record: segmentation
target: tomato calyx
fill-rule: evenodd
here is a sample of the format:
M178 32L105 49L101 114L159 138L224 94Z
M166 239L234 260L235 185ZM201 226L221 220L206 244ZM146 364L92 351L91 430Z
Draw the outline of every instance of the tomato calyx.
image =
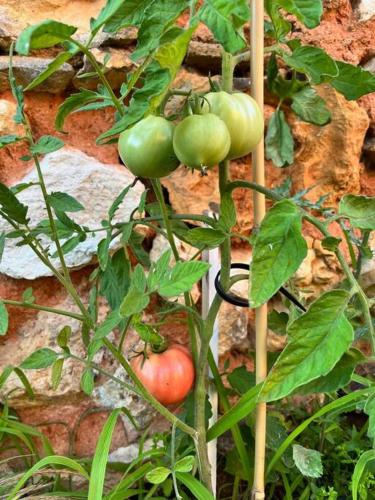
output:
M168 343L166 339L154 328L149 325L142 322L139 315L135 315L132 321L132 325L141 339L144 341L145 345L143 351L139 352L137 355L143 354L147 359L147 353L149 349L153 353L161 353L168 349Z

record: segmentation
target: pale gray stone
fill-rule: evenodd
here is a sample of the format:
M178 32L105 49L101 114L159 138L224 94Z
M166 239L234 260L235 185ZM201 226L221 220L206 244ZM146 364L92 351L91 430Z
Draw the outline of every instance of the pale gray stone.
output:
M356 10L358 14L361 21L366 21L370 19L374 16L375 16L375 4L374 0L360 0L356 8Z
M43 72L53 60L49 58L13 56L13 70L17 84L21 85L25 87L36 78L39 74ZM37 87L34 90L52 93L60 93L64 91L70 83L75 73L73 67L68 63L64 63L59 69ZM10 89L8 76L9 66L9 56L0 56L0 92Z
M108 210L114 200L124 187L134 182L134 176L126 169L120 165L106 165L78 150L65 147L57 151L46 155L41 162L41 166L45 179L48 192L63 191L76 198L86 209L69 215L78 223L93 229L100 227L101 223L107 216ZM7 239L5 250L0 266L0 272L14 278L34 279L45 276L52 276L51 272L40 260L27 245L17 246L18 239ZM97 250L98 243L105 236L104 232L89 233L87 239L65 255L66 262L69 268L79 268L91 262ZM40 221L47 218L44 202L40 188L36 185L29 188L18 194L20 201L29 207L28 215L31 227L35 227ZM128 221L131 213L139 204L144 188L139 181L129 192L116 214L115 221ZM35 168L21 180L26 183L37 181L37 173ZM42 243L46 246L51 245L51 255L56 250L47 237L41 237ZM0 220L0 231L8 231L10 228L4 220ZM52 259L55 266L60 268L58 259ZM118 245L118 240L113 240L112 249Z

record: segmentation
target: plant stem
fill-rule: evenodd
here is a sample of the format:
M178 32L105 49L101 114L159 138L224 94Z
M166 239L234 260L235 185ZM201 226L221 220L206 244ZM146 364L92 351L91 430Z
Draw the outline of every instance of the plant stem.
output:
M169 243L171 247L176 263L180 260L179 254L175 243L173 234L166 205L164 199L161 185L159 179L151 179L151 183L161 210L163 220L166 230L168 238Z
M125 111L122 103L116 96L102 70L95 58L87 47L76 40L72 38L69 38L69 41L77 46L85 55L97 73L99 78L107 90L109 95L115 106L118 112L121 116L125 116Z
M11 306L20 307L31 309L44 311L73 318L82 321L84 319L82 315L63 310L31 303L19 301L10 300L6 299L0 299L3 303Z
M125 358L108 339L104 338L103 343L125 370L137 389L142 398L146 401L154 408L171 423L190 436L195 440L197 439L197 432L191 427L183 422L152 396L144 387Z
M358 279L360 275L362 266L363 257L364 257L362 248L359 248L359 252L355 272L355 277ZM370 233L370 231L364 231L363 237L362 239L362 243L361 247L365 246L368 244Z

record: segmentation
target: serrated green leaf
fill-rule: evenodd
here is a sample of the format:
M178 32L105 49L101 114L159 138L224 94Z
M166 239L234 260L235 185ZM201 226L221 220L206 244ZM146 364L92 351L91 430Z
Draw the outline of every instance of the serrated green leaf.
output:
M365 404L364 411L368 416L369 417L368 422L368 427L367 434L371 439L375 439L375 395L373 394L368 397L368 398Z
M321 393L331 393L345 387L350 383L352 375L357 365L365 360L364 355L356 349L352 348L346 353L345 353L333 368L327 375L314 380L311 382L298 388L295 393L306 395L304 394Z
M0 335L4 335L7 333L9 320L7 308L6 308L4 303L0 300Z
M181 472L186 473L191 471L194 465L195 461L195 457L190 455L182 458L176 462L174 468L175 472Z
M230 231L232 227L236 224L237 218L236 208L232 196L230 192L224 192L221 198L220 213L220 221L223 223L225 228Z
M278 358L267 377L261 392L261 400L266 401L274 401L286 396L302 385L329 373L350 346L354 337L353 328L346 318L344 313L351 295L345 290L334 290L325 293L311 304L307 312L291 323L288 328L289 342Z
M318 478L322 476L323 472L323 468L321 458L321 453L315 450L305 448L297 444L293 446L293 459L296 466L302 474L307 477Z
M332 236L327 236L329 237L325 237L322 241L322 247L330 251L335 252L337 249L342 240L340 238L336 238Z
M0 183L0 206L4 213L16 222L23 224L27 223L26 214L27 216L28 207L22 204L8 187Z
M79 110L82 106L98 101L103 102L101 101L107 102L108 107L112 104L101 95L94 91L85 89L81 89L78 93L72 94L59 106L57 114L55 120L55 126L56 130L62 132L63 130L65 120L69 114Z
M17 84L14 74L13 69L13 50L14 44L12 43L10 48L9 55L9 74L8 78L12 94L15 99L17 104L16 109L16 114L13 118L16 124L22 124L25 122L24 111L24 96L23 87Z
M62 371L64 362L64 358L59 358L53 363L51 373L51 385L53 390L57 389L61 381L62 375Z
M313 84L319 84L327 80L338 77L339 71L336 63L324 50L317 47L309 46L301 46L295 49L291 54L283 53L283 59L287 64L297 71L307 74L310 78Z
M206 248L214 248L220 245L226 238L226 233L219 229L205 228L198 227L200 228L195 228L188 231L185 236L186 240L194 246L203 246Z
M275 310L273 310L268 314L268 318L267 322L268 328L278 335L286 335L286 332L289 316L286 312L279 312Z
M139 263L146 267L150 267L150 262L149 253L145 250L143 246L144 236L136 231L132 231L127 242Z
M108 0L103 7L99 13L98 18L91 20L91 29L93 33L98 32L101 27L106 23L111 20L112 17L116 15L119 10L125 5L123 4L128 4L128 1L124 0ZM137 2L132 2L135 3Z
M154 58L160 65L163 69L168 69L172 80L174 79L182 63L187 51L189 43L198 24L194 24L188 30L178 30L177 35L172 40L167 43L163 42L161 46L157 50L154 56ZM154 106L155 102L153 102Z
M111 205L111 206L108 211L108 216L110 221L112 220L121 204L132 187L134 187L134 182L124 188L119 194Z
M274 205L268 212L262 222L255 241L253 252L251 268L251 282L249 299L251 307L257 307L265 302L276 293L279 289L296 271L307 254L307 245L301 233L302 225L302 216L297 206L289 200L282 200Z
M32 145L30 148L31 153L37 155L41 155L49 153L56 151L60 149L64 146L64 142L60 139L53 136L47 135L41 137L36 144Z
M94 375L91 369L90 368L86 368L82 374L80 382L80 386L82 390L86 395L90 396L92 393L94 389Z
M20 366L23 369L38 369L45 368L51 366L55 362L59 355L54 351L48 348L42 348L35 351L22 362Z
M79 50L75 45L68 50L64 52L59 53L53 61L49 63L46 69L40 73L39 73L37 77L33 80L26 86L25 91L31 90L38 86L43 82L50 76L56 72L63 64L70 60L73 56L79 52Z
M172 254L171 250L166 250L160 257L156 262L152 264L151 268L148 275L147 280L148 287L150 291L155 291L157 287L160 282L166 275L169 271L169 267L171 259Z
M117 32L121 28L128 26L139 26L143 20L146 9L150 4L150 0L127 0L124 2L122 2L121 6L116 10L106 22L104 29L105 32Z
M31 304L35 302L35 297L33 294L33 288L31 287L29 287L23 292L22 297L23 302Z
M250 13L248 3L244 0L234 0L230 2L223 0L206 0L198 13L199 19L211 30L214 35L216 40L222 45L227 52L233 53L237 52L246 47L246 42L239 29L250 17Z
M160 484L165 481L170 474L171 470L165 467L160 466L162 467L157 467L150 471L146 474L146 480L153 484Z
M153 328L151 326L141 322L141 321L137 319L132 322L132 325L141 339L146 343L150 344L154 346L162 346L165 342L163 337Z
M100 273L100 285L99 290L100 294L106 298L112 310L118 309L129 288L130 282L130 263L127 258L123 249L121 249L114 253L113 255L108 261L105 271Z
M356 228L367 230L375 230L375 197L369 197L358 195L352 195L350 194L343 197L340 202L338 211L340 215L349 219L352 226Z
M64 255L70 252L79 245L82 241L81 236L73 236L73 237L67 240L61 245L61 249ZM56 258L60 255L59 254L56 249L56 251L52 254L52 258Z
M17 40L15 47L17 52L22 55L28 55L31 49L35 49L48 48L56 45L66 40L70 37L77 31L76 27L52 20L44 20L44 21L26 28L22 31Z
M124 317L130 316L134 314L137 314L143 311L148 305L150 300L149 295L135 288L131 287L126 295L123 300L120 306L120 314Z
M75 212L83 210L84 206L80 202L70 195L66 193L62 192L53 192L48 196L48 200L51 206L56 210L63 212Z
M250 389L255 386L255 373L247 371L246 366L242 366L235 368L232 372L227 375L227 378L231 386L238 394L242 395L246 393Z
M172 269L170 275L164 278L159 285L159 294L166 297L171 297L179 295L182 293L190 291L193 285L201 279L207 272L210 266L208 263L195 261L187 262L178 261Z
M96 329L94 335L94 340L99 340L105 337L117 327L123 319L120 315L118 310L114 310L109 313L105 319Z
M156 2L151 2L145 11L143 19L138 32L136 51L132 55L132 59L135 60L146 56L151 53L158 47L160 39L163 34L177 18L188 6L189 4L187 0L159 0Z
M270 36L278 41L284 41L286 36L291 30L292 27L290 22L289 22L281 15L279 2L272 0L265 0L265 9L271 20L272 25L273 26L267 29L267 23L266 25L266 29Z
M126 109L125 115L118 120L112 128L100 135L97 139L97 144L102 144L107 138L120 133L144 117L146 113L153 110L159 103L154 99L159 96L163 96L171 83L171 76L168 68L162 68L156 61L148 66L144 73L144 77L142 81L143 85L135 91ZM150 106L154 103L154 107Z
M298 19L304 23L306 27L310 28L310 29L314 28L320 24L320 20L323 12L323 4L322 0L276 0L276 4L277 3L285 10L290 13L295 15Z
M339 73L332 81L331 84L336 90L342 94L349 100L355 100L366 94L375 92L375 74L365 70L359 66L354 66L350 64L339 61L336 61Z
M6 135L4 136L0 136L0 149L1 149L9 145L13 144L22 140L24 140L24 138L19 136L13 135Z
M278 109L272 115L268 124L265 141L266 149L266 158L272 161L276 167L282 167L290 165L293 163L294 155L294 142L290 127L286 121L284 112Z
M57 343L59 347L63 348L67 347L72 334L72 330L70 326L66 325L60 331L57 337Z
M326 106L325 102L312 87L306 87L293 96L292 110L303 120L318 125L324 125L330 121L331 117L331 113Z
M99 242L97 252L99 263L100 269L104 272L106 268L108 263L109 257L109 252L111 240L111 234L112 233L108 232L107 237L103 239Z

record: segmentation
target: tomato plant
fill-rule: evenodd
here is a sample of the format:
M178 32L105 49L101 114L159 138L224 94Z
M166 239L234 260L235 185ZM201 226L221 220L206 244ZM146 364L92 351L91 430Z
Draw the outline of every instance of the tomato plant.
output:
M192 359L187 349L180 345L177 344L169 346L164 352L148 352L144 355L142 354L132 359L131 364L134 372L147 390L161 403L167 405L174 405L182 402L193 387L195 372Z
M261 477L271 498L322 495L338 487L337 475L324 477L324 450L332 445L331 433L338 426L327 421L358 408L365 424L358 425L360 436L341 434L348 442L347 449L334 449L345 463L353 498L358 499L362 474L373 485L370 466L374 460L375 383L360 372L375 355L375 335L372 311L374 300L368 297L358 281L363 262L373 257L369 245L374 228L375 198L346 194L336 207L326 207L322 198L314 203L283 185L271 189L252 181L231 179L231 159L250 153L263 137L263 119L259 107L247 94L233 92L233 75L239 63L249 60L249 44L244 28L250 16L248 1L232 3L215 0L188 3L180 0L129 2L122 0L109 0L91 23L91 34L83 43L75 27L50 19L24 29L14 47L21 56L37 48L59 50L55 60L26 87L28 91L39 85L63 64L79 54L86 56L101 84L94 91L82 89L61 103L56 118L56 130L62 132L67 115L79 110L112 108L115 124L97 138L98 144L118 142L120 157L136 177L113 202L98 231L103 235L97 249L98 262L89 279L90 292L88 301L74 285L65 255L93 234L91 229L77 223L71 215L84 207L68 193L48 192L39 158L64 146L61 138L47 135L35 140L24 102L24 90L13 77L11 46L9 80L17 108L15 119L22 133L0 137L0 148L24 141L34 162L48 217L35 227L27 207L17 195L29 185L8 187L0 183L0 215L12 228L0 236L0 255L8 238L18 238L18 245L28 245L63 286L76 309L67 311L37 303L29 293L20 300L0 299L0 334L5 334L8 326L8 306L29 308L69 317L81 323L84 354L80 357L70 350L71 329L68 325L57 333L57 349L45 346L32 353L20 366L7 366L0 377L0 386L13 374L19 377L29 395L33 394L24 370L52 368L52 387L59 387L65 363L71 359L82 364L81 388L89 396L94 391L96 373L118 384L119 389L144 400L170 424L170 433L163 437L163 445L140 455L108 495L104 492L105 466L116 421L122 410L131 421L135 421L128 409L114 410L104 427L92 464L54 455L50 449L12 487L9 498L14 498L33 473L47 467L50 489L64 497L71 493L68 486L60 492L61 480L50 482L50 465L64 466L88 480L88 500L161 497L214 499L211 464L207 444L230 430L234 446L227 455L226 471L234 476L231 498L249 498L253 477L254 432L256 441L255 468L267 458L267 470ZM375 90L375 77L362 69L333 59L320 48L302 44L292 32L290 14L309 29L319 25L323 2L266 1L266 35L274 42L268 46L267 86L277 102L266 127L265 150L275 169L294 164L294 141L285 110L289 105L300 120L323 127L331 118L330 110L315 88L324 81L350 101ZM297 311L292 302L283 301L283 312L272 311L268 321L283 338L286 347L274 357L265 380L258 381L242 367L230 373L221 373L210 350L215 323L225 295L238 280L249 280L248 307L263 308L284 287L297 294L293 276L309 253L303 229L308 225L321 235L322 245L334 254L345 278ZM206 172L221 194L218 214L176 214L166 202L159 179L175 170L179 164L206 171L218 163L218 179L214 170ZM173 86L198 24L204 22L223 49L221 82L210 92L193 92ZM251 249L250 275L231 275L231 247L237 215L232 192L240 188L263 194L272 205L250 238L240 235ZM113 34L128 26L138 28L137 45L131 56L136 68L116 93L106 78L106 66L98 63L91 48L100 31ZM146 346L165 343L158 330L168 315L185 321L191 355L175 344L161 352L130 360L127 344L130 329ZM225 294L216 294L204 315L192 296L192 287L208 274L210 264L200 259L202 251L220 247L220 285ZM158 203L144 197L128 219L114 222L114 216L140 177L149 180ZM169 248L151 265L136 228L147 226L167 240ZM311 416L284 417L284 400L292 404L296 395L310 395L318 408ZM208 390L211 380L216 389L222 413L215 422L210 421ZM326 438L324 427L312 450L303 439L303 432L321 424L328 427ZM269 418L254 430L252 415L257 407L265 410L266 403L273 406ZM191 259L179 255L177 240L192 243L196 251ZM183 108L166 117L167 102L175 95L183 98ZM98 364L96 355L102 348L111 359L110 367ZM104 319L98 314L99 299L108 303L109 311ZM358 351L358 338L366 339L370 357ZM253 498L264 498L265 488L254 487ZM165 405L183 403L182 412L175 413ZM360 444L357 455L352 454L355 437ZM113 363L127 379L110 370ZM176 21L182 13L187 25ZM330 233L335 223L340 234ZM44 244L39 235L49 239L50 244ZM350 262L342 251L346 244ZM352 392L353 381L361 388ZM12 424L5 414L6 426Z

